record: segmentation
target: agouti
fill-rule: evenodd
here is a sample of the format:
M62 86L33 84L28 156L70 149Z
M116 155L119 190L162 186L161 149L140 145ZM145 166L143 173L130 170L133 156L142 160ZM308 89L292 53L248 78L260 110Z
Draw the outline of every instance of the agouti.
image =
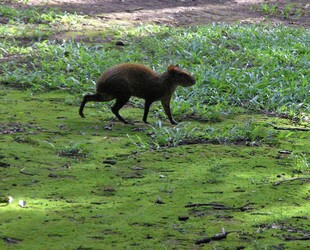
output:
M145 102L143 121L147 124L147 118L150 106L155 101L160 100L169 119L172 124L177 124L172 117L170 109L170 103L171 97L178 85L185 87L191 86L195 84L195 80L193 76L176 66L169 66L166 72L160 75L144 65L136 64L120 64L108 69L108 70L101 75L96 84L96 94L85 95L83 100L80 106L79 113L81 117L85 118L83 111L85 104L89 101L103 102L115 99L117 100L112 108L112 111L119 120L127 124L127 122L120 116L119 111L132 96L143 98Z

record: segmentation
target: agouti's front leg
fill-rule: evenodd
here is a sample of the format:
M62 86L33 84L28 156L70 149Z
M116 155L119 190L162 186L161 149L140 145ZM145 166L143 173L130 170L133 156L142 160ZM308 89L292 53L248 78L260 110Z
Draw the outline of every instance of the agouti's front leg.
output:
M161 100L161 102L164 108L166 115L167 115L169 120L170 120L171 124L176 125L178 124L173 120L171 113L170 106L170 102L171 96L165 99Z
M143 118L143 122L147 124L150 124L147 122L147 118L149 110L149 109L152 103L153 102L149 100L145 100L144 114Z

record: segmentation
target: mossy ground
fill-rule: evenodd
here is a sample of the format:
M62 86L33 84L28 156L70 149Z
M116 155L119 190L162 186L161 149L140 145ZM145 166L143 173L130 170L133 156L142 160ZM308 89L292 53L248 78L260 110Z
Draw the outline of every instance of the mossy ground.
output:
M29 91L14 90L2 86L0 90L0 130L1 134L0 145L1 196L13 196L12 204L1 203L0 249L110 249L196 249L195 241L205 236L210 237L221 232L223 227L229 233L226 239L202 245L206 249L292 249L307 249L309 241L303 240L288 240L294 237L299 238L309 235L310 227L309 183L297 180L274 186L277 181L294 177L309 177L309 169L296 166L293 155L309 155L310 131L291 131L289 136L277 139L281 131L277 131L273 142L250 146L243 143L216 144L208 143L185 145L168 148L162 147L157 150L141 150L132 143L130 136L140 135L144 139L150 127L140 122L143 110L131 107L124 108L121 113L137 125L125 125L116 121L106 104L85 107L86 120L78 117L78 103L74 96L57 91L48 93L33 94ZM224 128L230 124L241 124L254 117L257 123L272 123L278 126L296 126L289 120L268 116L244 114L224 117L211 126ZM191 121L192 126L202 130L211 124ZM23 209L18 204L19 199L28 203ZM153 125L157 119L150 113L150 121ZM178 216L189 216L188 220L180 221ZM171 127L167 122L163 121L164 126ZM284 155L283 150L292 151Z

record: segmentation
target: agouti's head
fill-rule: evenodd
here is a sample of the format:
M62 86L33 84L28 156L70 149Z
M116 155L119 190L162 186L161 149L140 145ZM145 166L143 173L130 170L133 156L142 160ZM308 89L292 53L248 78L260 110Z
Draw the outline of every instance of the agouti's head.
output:
M174 82L183 87L188 87L194 85L196 81L195 81L194 77L185 71L181 69L177 64L176 66L170 65L167 70L169 78L173 82Z

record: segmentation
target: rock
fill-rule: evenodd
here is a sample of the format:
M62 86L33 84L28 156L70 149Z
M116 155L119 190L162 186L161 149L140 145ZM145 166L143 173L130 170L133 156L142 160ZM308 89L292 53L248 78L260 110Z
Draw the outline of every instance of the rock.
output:
M114 165L118 162L112 159L106 159L102 162L105 164L106 164Z
M157 204L165 204L163 200L159 197L158 197L155 202Z
M51 173L48 175L48 177L53 178L57 178L59 176L57 174Z
M134 166L130 169L135 170L139 170L137 171L142 170L144 169L142 167Z
M181 221L185 221L189 219L189 216L183 215L182 215L178 217L178 220Z
M120 40L116 42L115 45L120 46L125 46L125 43L122 41Z

